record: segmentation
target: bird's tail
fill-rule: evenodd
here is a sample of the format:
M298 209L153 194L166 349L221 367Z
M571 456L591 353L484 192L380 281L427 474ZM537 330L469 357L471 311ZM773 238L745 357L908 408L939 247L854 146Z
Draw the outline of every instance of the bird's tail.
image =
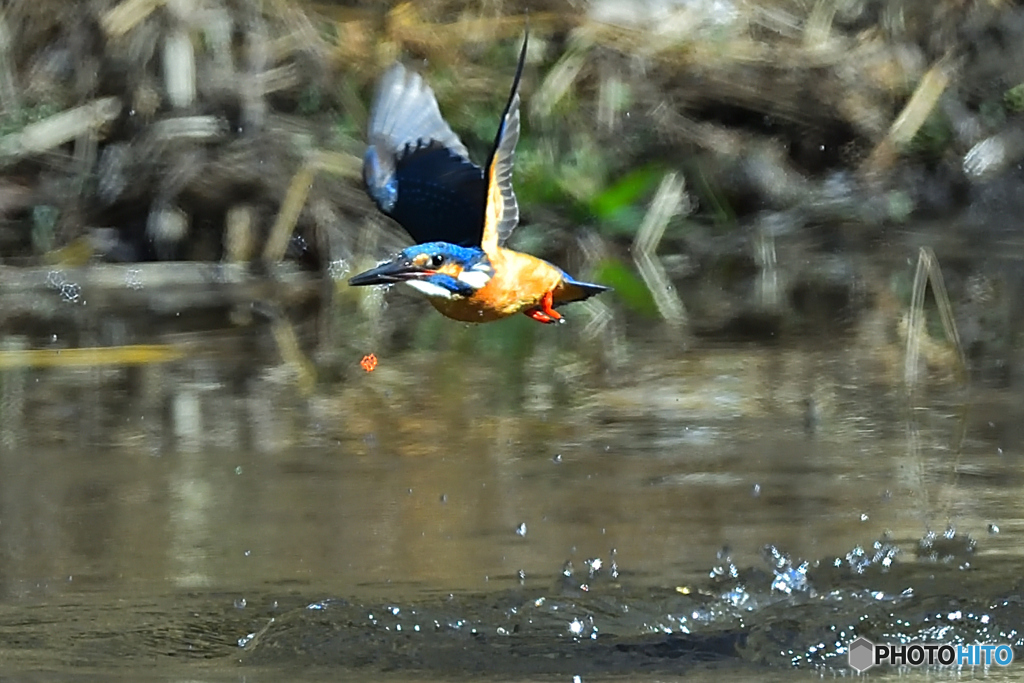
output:
M556 308L561 305L573 302L582 301L603 292L610 291L610 287L597 284L579 281L566 274L563 278L561 294L556 297L554 304Z

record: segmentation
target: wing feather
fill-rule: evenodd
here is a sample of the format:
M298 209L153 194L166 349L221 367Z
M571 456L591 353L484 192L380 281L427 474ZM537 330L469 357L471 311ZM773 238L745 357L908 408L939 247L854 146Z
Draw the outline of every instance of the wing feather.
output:
M415 146L419 143L438 142L458 156L469 159L467 149L442 116L433 91L418 73L409 70L399 63L395 63L380 80L368 124L368 140L371 145L381 145L384 149L396 154L400 152L408 145Z
M479 246L482 236L485 186L483 171L469 160L466 148L441 115L434 93L421 76L395 63L380 80L368 122L368 147L364 156L363 176L367 192L383 212L398 222L417 243L440 241L466 246Z
M513 190L512 181L515 148L520 136L520 105L519 86L525 62L528 39L528 32L524 40L510 94L495 140L492 152L486 166L486 198L482 241L481 245L484 251L489 253L505 242L517 225L519 218L518 204Z

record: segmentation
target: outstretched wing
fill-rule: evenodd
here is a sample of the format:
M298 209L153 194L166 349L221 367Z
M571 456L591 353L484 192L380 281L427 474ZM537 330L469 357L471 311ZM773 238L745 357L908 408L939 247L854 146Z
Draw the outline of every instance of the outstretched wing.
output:
M486 253L490 253L499 245L505 242L518 223L519 215L518 205L512 186L512 174L515 148L520 135L520 99L518 90L525 61L528 39L528 32L524 40L510 94L486 169L486 205L481 246Z
M469 160L466 148L442 117L434 94L420 75L397 63L381 78L371 111L368 127L368 148L364 156L363 176L367 192L381 210L399 223L417 243L442 241L464 246L478 246L482 238L485 186L483 171Z

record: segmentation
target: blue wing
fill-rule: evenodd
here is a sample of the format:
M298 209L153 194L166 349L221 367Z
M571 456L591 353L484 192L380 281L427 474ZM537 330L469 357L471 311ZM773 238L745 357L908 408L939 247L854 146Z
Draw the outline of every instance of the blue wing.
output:
M442 117L433 92L419 75L396 63L381 79L371 112L368 127L368 148L364 157L363 176L367 191L380 209L399 223L417 243L441 241L463 246L478 246L482 240L486 189L483 171L469 160L466 148Z

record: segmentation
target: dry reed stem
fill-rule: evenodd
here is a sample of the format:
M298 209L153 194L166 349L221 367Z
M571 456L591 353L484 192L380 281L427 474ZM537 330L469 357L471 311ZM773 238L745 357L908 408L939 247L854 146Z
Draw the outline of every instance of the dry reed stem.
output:
M302 351L293 327L290 322L280 316L275 316L272 325L272 333L283 361L295 371L297 385L302 395L309 395L315 387L317 376L316 367Z
M11 112L19 110L21 99L16 86L15 67L12 48L13 43L5 15L0 12L0 111Z
M153 123L150 128L150 134L154 141L165 142L188 140L200 142L209 142L225 135L228 131L228 124L226 120L214 115L202 115L164 119Z
M683 177L675 173L668 173L663 178L640 227L633 244L633 257L640 274L652 295L659 312L666 321L674 326L685 327L688 320L687 312L664 268L657 257L656 251L670 220L686 210L685 183Z
M911 141L934 108L949 82L949 76L946 64L941 61L927 71L903 109L893 122L886 137L878 144L862 166L861 171L868 173L874 173L887 169L893 164L902 148Z
M10 349L0 350L0 371L15 368L92 367L134 365L147 365L174 361L186 357L183 349L174 345L125 345L127 346L54 349Z
M28 155L42 153L68 142L108 124L120 115L122 104L117 97L106 97L62 112L27 126L19 132L9 134L0 139L0 165L11 162Z
M275 263L283 259L287 246L310 191L316 174L323 171L349 178L360 178L361 161L353 156L337 153L317 152L295 173L290 183L277 217L266 242L263 253L263 261L270 263Z
M958 376L964 382L967 377L967 362L954 317L952 307L935 253L930 247L922 247L919 252L907 325L907 333L904 372L904 381L912 394L918 383L920 353L925 344L926 338L924 304L927 285L931 284L933 295L936 301L943 327L956 355Z
M164 0L125 0L106 12L100 20L101 26L109 38L117 38L127 34L137 25L142 22L159 7L164 4Z

